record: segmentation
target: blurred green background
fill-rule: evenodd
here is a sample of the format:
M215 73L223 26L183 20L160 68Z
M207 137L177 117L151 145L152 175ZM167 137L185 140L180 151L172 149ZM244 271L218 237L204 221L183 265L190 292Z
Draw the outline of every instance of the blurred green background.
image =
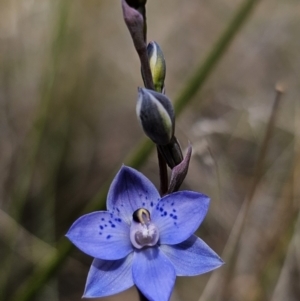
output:
M158 186L157 160L154 151L149 158L141 151L139 160L124 159L137 150L143 135L135 115L137 87L142 85L139 62L122 16L120 0L0 0L0 249L0 300L52 300L75 301L81 299L88 270L92 259L76 250L70 251L69 243L63 236L71 225L93 198L93 210L103 208L107 184L121 165L126 162L136 166ZM223 300L244 301L295 301L300 299L300 246L299 191L300 161L299 153L300 123L300 38L300 2L295 0L260 0L227 48L220 51L220 60L210 66L208 76L198 81L191 102L184 102L182 114L177 117L176 134L184 150L190 140L193 145L193 154L188 175L182 188L203 192L212 198L209 214L197 234L224 258L226 265L213 273L191 278L178 278L172 300L197 301ZM238 0L213 0L209 1L187 0L147 0L148 39L157 41L163 49L167 64L166 94L175 101L190 84L189 79L205 62L244 1ZM138 300L135 288L105 300ZM276 85L285 91L279 100L275 92ZM143 144L147 152L151 144Z

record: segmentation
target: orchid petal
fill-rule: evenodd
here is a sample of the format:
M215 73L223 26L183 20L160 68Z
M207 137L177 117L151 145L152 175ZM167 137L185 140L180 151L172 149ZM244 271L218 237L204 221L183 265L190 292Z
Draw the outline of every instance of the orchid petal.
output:
M83 297L88 298L103 297L119 293L133 286L134 285L132 277L132 270L131 268L132 264L133 252L126 257L126 258L118 260L113 261L107 260L94 259L88 275L85 290Z
M83 216L76 220L66 235L72 242L76 246L85 253L95 258L109 260L114 260L123 258L129 254L133 249L130 240L129 234L130 230L128 225L119 217L115 217L113 214L106 211L101 211L95 212Z
M132 215L134 211L140 208L144 208L151 212L156 205L160 199L160 195L155 187L144 175L137 171L127 166L123 166L114 179L110 187L107 199L107 206L108 210L117 214L126 222L129 224L132 219Z
M141 251L135 252L134 256L132 269L134 282L138 288L146 298L150 301L168 301L172 292L174 285L176 276L174 268L172 264L164 254L157 248L152 247L143 249Z
M193 234L190 238L179 244L170 246L168 245L161 245L160 248L173 264L176 271L176 276L193 276L202 274L208 272L217 268L224 263L220 257L203 241L199 238L194 235Z
M171 245L180 243L187 239L194 233L201 223L207 213L209 205L209 198L203 194L190 191L180 191L163 197L156 207L153 211L151 217L152 222L156 225L159 230L160 236L160 243L163 244L172 244Z

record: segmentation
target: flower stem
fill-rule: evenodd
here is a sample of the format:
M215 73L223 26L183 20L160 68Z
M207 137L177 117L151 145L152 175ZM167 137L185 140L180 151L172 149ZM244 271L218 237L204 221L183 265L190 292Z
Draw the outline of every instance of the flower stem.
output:
M144 84L146 88L151 90L155 90L154 87L151 71L148 57L146 43L145 43L144 47L138 51L136 52L138 53L141 65L141 68L143 76Z
M158 148L158 145L157 148L157 152L159 167L160 185L160 192L161 196L164 196L168 191L168 178L167 165L165 160Z

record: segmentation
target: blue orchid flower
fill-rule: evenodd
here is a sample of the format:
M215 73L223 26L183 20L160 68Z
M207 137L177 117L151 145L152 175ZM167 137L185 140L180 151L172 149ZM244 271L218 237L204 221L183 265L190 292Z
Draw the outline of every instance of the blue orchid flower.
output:
M79 218L71 227L66 236L83 252L95 258L89 272L83 298L89 298L109 296L125 290L135 285L149 301L168 301L174 286L176 276L192 276L202 274L217 268L223 264L222 259L199 238L193 235L203 220L208 210L209 204L209 199L206 195L190 191L182 191L170 194L161 198L155 186L141 173L129 167L123 166L114 179L109 190L107 200L107 211L100 211L87 214Z

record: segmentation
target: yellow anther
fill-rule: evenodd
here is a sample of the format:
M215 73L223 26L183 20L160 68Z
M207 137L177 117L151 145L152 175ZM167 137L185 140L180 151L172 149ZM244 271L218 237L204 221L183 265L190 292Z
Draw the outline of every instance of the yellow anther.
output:
M150 222L150 214L148 210L144 208L139 208L141 209L137 209L133 214L133 220L142 224L146 224Z

